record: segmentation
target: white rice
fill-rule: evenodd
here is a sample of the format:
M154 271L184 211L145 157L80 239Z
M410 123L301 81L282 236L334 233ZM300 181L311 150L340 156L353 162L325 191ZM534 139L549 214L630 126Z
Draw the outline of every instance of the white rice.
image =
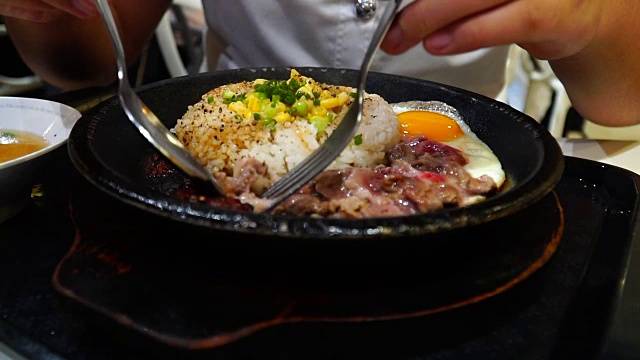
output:
M174 130L177 136L205 167L214 174L222 172L231 176L235 163L240 159L250 157L266 164L268 168L268 178L274 182L291 170L320 145L335 128L348 109L346 105L340 110L335 120L329 124L324 134L318 137L318 131L314 125L306 121L285 122L276 124L274 131L256 121L244 119L235 119L235 114L222 100L221 95L226 88L238 93L249 91L253 85L252 81L222 86L204 94L199 102L189 107L185 114L178 120ZM384 161L384 152L399 141L400 133L396 115L390 105L380 96L368 93L365 99L362 122L356 133L363 141L357 146L353 140L329 168L338 169L348 166L365 167L373 167ZM349 91L354 90L346 87L334 87Z

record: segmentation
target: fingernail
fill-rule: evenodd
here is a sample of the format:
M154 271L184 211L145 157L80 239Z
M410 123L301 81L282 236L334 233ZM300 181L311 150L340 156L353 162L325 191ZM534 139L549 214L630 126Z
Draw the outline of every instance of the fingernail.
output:
M72 3L77 10L83 15L87 17L92 17L97 15L98 14L96 6L94 1L92 0L72 0Z
M451 32L446 31L442 31L434 34L429 37L425 40L425 44L428 49L432 51L440 52L444 51L452 45L453 41L453 36Z

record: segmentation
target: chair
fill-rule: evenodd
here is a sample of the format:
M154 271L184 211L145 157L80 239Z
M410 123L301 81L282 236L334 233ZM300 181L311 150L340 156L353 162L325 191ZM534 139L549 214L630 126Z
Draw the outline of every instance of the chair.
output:
M182 76L199 72L204 58L202 45L202 41L193 41L193 33L197 32L202 36L202 29L195 29L191 28L184 14L184 10L189 10L202 11L202 5L200 0L174 0L172 6L164 15L155 31L156 38L163 58L171 77L175 77ZM185 61L185 56L180 53L179 45L176 40L176 32L182 34L187 61Z
M547 126L549 131L553 136L558 138L563 137L566 119L568 112L572 105L563 85L553 72L548 62L540 60L534 59L526 54L526 58L523 59L523 66L528 75L530 80L529 91L524 110L525 113L529 113L534 112L538 99L535 95L539 88L545 89L552 94L552 99L548 108L549 114L548 119L549 121Z
M6 96L17 95L35 90L44 87L44 83L38 76L31 74L27 74L23 76L18 76L0 75L0 96ZM0 38L4 39L3 44L11 44L8 38L8 33L5 25L0 23ZM3 51L3 56L14 56L19 58L19 55L12 50L9 55L7 50Z
M0 96L6 96L17 95L39 89L45 86L43 82L38 76L34 75L17 78L0 75Z
M506 73L506 86L500 94L498 99L525 113L541 123L546 117L548 121L547 128L554 137L559 138L563 136L567 114L571 107L571 103L563 85L553 72L548 62L531 57L529 53L514 44L510 50Z

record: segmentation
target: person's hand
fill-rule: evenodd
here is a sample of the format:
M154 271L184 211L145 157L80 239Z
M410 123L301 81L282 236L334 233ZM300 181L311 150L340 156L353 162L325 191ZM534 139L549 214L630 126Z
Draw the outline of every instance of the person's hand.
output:
M492 46L517 44L538 59L549 60L554 72L563 83L573 105L585 118L603 125L621 126L640 123L640 65L640 49L637 45L637 40L640 36L640 24L637 20L640 13L640 2L636 0L455 0L415 0L398 14L381 46L389 54L399 54L420 43L433 55L452 55ZM613 117L610 109L617 109Z
M551 60L574 55L589 43L601 24L602 15L606 13L609 2L599 1L567 0L472 0L417 0L401 11L397 17L382 45L382 49L391 54L398 54L421 42L429 53L440 55L457 54L486 47L516 43L537 58Z
M81 19L86 19L94 17L98 14L93 0L0 0L0 15L40 23L44 23L52 20L65 13L70 14Z

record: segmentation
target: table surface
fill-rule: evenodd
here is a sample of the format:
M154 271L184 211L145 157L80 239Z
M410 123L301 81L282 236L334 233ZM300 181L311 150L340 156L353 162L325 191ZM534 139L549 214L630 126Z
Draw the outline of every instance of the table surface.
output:
M593 160L612 165L632 171L636 173L640 173L640 142L628 141L605 141L566 139L559 139L559 143L565 155ZM0 360L6 360L25 359L4 344L0 343Z
M619 167L640 174L640 139L636 141L593 140L589 139L564 139L558 139L559 145L565 155L592 160ZM0 342L0 360L15 360L24 358L4 344ZM92 106L110 96L109 92L105 92L101 90L94 97L93 101L89 102L85 100L76 107L81 111ZM64 96L60 99L55 99L73 106L75 105L73 100L75 95L70 95L71 101L66 101Z
M627 141L605 140L577 139L567 139L563 138L558 141L565 155L597 161L623 168L634 172L640 175L640 141Z

